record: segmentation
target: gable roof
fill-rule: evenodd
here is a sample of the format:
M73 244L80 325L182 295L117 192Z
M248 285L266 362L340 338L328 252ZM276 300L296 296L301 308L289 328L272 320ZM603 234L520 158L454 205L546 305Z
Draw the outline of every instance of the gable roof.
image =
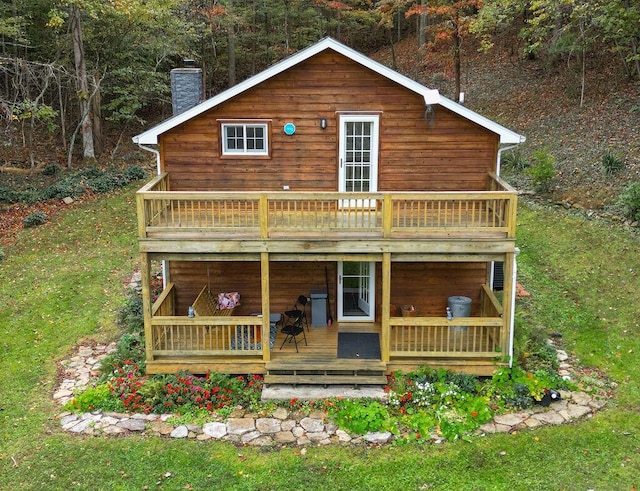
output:
M411 79L391 69L331 38L327 37L289 57L284 59L261 72L226 90L182 113L172 117L133 138L134 143L141 144L157 144L159 135L269 79L304 61L325 50L330 49L424 97L426 101L438 100L439 104L453 112L499 135L501 144L516 144L525 142L525 137L516 133L497 123L449 99L438 95L437 91L430 89Z

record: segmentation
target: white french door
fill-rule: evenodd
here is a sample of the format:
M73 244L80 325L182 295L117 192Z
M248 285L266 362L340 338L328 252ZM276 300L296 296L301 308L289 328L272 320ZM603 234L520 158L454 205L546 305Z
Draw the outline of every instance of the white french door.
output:
M378 157L379 115L340 115L339 165L339 179L338 192L377 192ZM342 207L375 207L375 200L343 200Z
M338 321L375 321L375 262L338 262L338 293L337 297L338 315Z

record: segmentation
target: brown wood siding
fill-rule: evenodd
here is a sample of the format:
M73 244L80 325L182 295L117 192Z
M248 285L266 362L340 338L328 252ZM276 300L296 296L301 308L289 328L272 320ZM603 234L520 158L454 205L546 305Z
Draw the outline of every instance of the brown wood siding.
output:
M446 315L447 300L449 296L464 295L472 299L472 315L479 315L481 286L487 282L487 265L483 263L392 263L391 302L398 310L397 315L401 315L400 311L401 305L414 305L418 310L420 316L431 316Z
M213 294L225 291L238 291L241 296L241 305L234 311L234 315L249 315L261 310L260 262L205 262L171 261L170 266L170 279L176 286L176 315L186 315L188 307L196 298L203 286L209 285ZM270 267L270 308L273 313L278 313L291 308L296 298L301 294L309 297L311 290L326 290L325 264L328 268L331 306L335 307L335 293L336 267L335 263L312 262L271 262Z
M286 184L293 191L321 190L330 191L337 190L338 112L373 111L380 113L379 170L378 188L382 191L484 190L487 172L494 168L499 136L437 105L434 126L428 126L424 120L424 102L420 96L332 51L326 51L276 76L209 111L173 129L161 137L164 170L170 173L172 190L282 190ZM220 156L219 119L269 119L271 152L269 158ZM297 129L293 136L286 136L282 129L285 122L293 122ZM320 118L326 118L329 126L323 131L319 124Z
M422 316L445 315L448 296L463 295L472 298L472 315L479 315L481 286L487 282L487 265L483 263L392 263L391 302L398 310L395 315L401 315L399 310L402 305L414 305ZM200 262L174 261L170 263L171 280L176 286L176 315L186 315L188 306L193 303L203 286L209 285L213 293L228 291L238 291L241 296L241 305L235 310L234 315L247 315L261 311L260 262ZM273 314L291 308L298 295L310 296L311 290L326 290L325 265L329 276L329 296L331 312L336 319L336 292L337 266L335 262L271 262L270 267L270 308ZM382 293L381 274L381 263L376 263L376 318L380 318Z

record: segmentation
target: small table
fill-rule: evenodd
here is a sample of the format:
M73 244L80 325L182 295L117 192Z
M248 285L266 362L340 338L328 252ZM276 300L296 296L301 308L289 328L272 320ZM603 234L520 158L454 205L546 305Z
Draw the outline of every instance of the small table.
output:
M281 319L281 314L277 313L271 313L269 317L270 327L271 328L275 327L275 326ZM261 329L257 330L257 336L256 342L261 342ZM259 313L254 313L250 314L251 316L262 317L262 314L258 312Z

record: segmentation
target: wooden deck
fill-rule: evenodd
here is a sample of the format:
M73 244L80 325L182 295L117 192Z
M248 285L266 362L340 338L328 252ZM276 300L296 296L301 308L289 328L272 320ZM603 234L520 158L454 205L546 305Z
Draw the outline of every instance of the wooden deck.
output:
M237 339L249 339L245 326L235 326L230 346L228 341L212 347L210 339L212 327L194 325L185 331L185 325L176 325L170 335L155 338L154 361L149 363L150 373L172 371L173 366L194 371L216 370L220 371L243 370L249 373L264 373L266 383L333 384L384 384L388 373L393 369L412 370L424 365L443 366L459 370L490 374L494 368L500 340L500 321L495 319L460 318L456 320L476 325L463 326L437 322L433 319L429 322L418 318L415 322L404 318L393 318L390 345L392 357L388 362L378 359L338 358L338 333L343 332L379 333L383 337L380 323L335 323L330 327L310 327L305 332L307 344L302 335L298 336L298 351L293 342L285 342L285 335L278 329L268 361L263 361L262 344L254 340L241 342ZM226 323L235 318L227 317ZM217 319L218 323L226 321Z
M328 237L343 238L352 236L390 239L440 237L513 238L515 233L516 191L494 175L489 176L488 190L475 192L373 193L336 193L250 192L185 192L169 190L168 175L158 177L138 192L139 237L179 239L231 236L235 238L265 240L299 237L324 239Z

